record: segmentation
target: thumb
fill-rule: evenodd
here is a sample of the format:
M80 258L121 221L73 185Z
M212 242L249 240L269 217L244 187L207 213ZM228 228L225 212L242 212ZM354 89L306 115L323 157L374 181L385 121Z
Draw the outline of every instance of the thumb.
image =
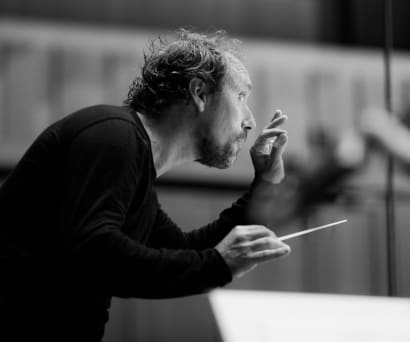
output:
M281 155L285 149L288 139L287 135L284 133L280 135L275 140L272 145L272 148L271 155Z

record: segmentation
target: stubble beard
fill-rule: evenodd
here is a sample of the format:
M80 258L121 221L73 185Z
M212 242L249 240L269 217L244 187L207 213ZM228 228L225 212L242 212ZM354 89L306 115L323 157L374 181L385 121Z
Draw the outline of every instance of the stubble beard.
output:
M240 150L240 143L246 140L246 132L242 132L239 136L232 138L226 143L223 145L218 145L212 135L213 134L202 134L198 135L197 146L200 158L199 157L196 161L204 165L220 169L224 169L228 168L233 165L237 158L237 156Z

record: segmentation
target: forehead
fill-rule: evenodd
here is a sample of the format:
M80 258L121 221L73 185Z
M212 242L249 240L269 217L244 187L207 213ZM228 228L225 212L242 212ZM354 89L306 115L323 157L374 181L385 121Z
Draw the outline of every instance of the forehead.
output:
M226 58L228 62L227 64L228 66L227 71L226 80L228 84L235 88L243 89L244 88L250 90L251 86L251 82L249 74L246 68L242 62L236 57L230 53L226 53Z

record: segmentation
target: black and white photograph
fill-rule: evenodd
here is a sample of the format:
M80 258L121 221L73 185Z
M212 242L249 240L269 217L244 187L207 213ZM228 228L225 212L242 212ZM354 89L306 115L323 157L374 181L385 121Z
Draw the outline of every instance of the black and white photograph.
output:
M0 342L387 342L410 342L410 71L410 1L401 0L0 0Z

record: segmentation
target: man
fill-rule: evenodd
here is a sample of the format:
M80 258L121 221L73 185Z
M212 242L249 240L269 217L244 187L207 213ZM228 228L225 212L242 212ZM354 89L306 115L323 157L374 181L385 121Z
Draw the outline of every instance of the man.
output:
M168 170L184 162L196 161L211 167L226 168L233 164L249 130L255 127L254 118L247 104L251 88L249 76L239 57L237 44L219 32L208 36L181 30L174 42L157 41L146 56L141 76L134 81L125 107L101 105L83 109L66 117L47 128L32 145L3 185L0 192L0 255L7 277L0 289L3 330L10 340L28 336L42 340L100 341L103 335L111 297L164 298L197 294L229 283L233 277L239 277L263 262L288 254L290 249L266 227L274 198L273 189L284 177L282 154L287 142L286 131L279 128L287 118L278 111L252 147L251 154L255 170L255 178L249 192L230 208L222 212L218 220L201 229L184 234L160 208L153 187L156 178Z

